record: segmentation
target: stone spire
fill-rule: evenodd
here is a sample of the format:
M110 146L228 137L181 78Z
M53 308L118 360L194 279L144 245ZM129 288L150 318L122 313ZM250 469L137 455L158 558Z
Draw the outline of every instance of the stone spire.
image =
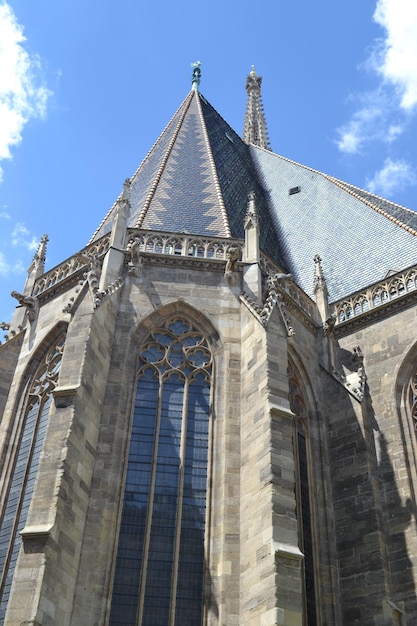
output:
M255 145L268 150L271 150L268 134L261 96L261 89L262 77L257 75L253 65L252 69L246 80L246 89L248 96L247 106L244 123L243 140L247 143Z
M44 268L46 257L46 250L48 241L48 237L45 233L41 238L38 248L28 268L27 273L27 277L24 289L24 295L31 295L35 281L44 273Z

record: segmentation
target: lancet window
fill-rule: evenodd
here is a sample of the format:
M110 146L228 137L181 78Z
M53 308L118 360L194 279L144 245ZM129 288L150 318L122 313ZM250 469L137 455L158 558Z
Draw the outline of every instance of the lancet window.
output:
M409 390L409 402L410 410L412 421L414 431L417 432L417 372L415 372L410 381Z
M309 475L310 471L309 462L307 413L305 395L294 367L290 361L288 367L290 394L290 406L292 411L296 416L294 428L294 450L296 462L296 488L297 516L299 524L299 546L304 555L304 587L305 596L304 626L317 626L314 562L314 555L311 506L310 497L310 480Z
M184 318L175 318L149 333L140 352L131 436L114 578L110 622L111 626L197 626L202 623L205 562L205 538L210 429L210 389L212 373L212 354L205 336Z
M24 402L22 426L12 472L0 517L0 623L3 623L16 563L21 543L19 532L25 526L29 508L32 497L51 406L52 398L51 394L56 384L60 367L65 337L61 336L47 352L27 386L26 398Z

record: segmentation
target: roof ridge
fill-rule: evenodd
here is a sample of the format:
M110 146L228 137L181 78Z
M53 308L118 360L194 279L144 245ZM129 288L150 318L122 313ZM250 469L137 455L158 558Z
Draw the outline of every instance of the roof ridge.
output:
M168 122L136 169L130 179L131 183L140 170L146 163L149 159L155 147L169 127L172 121L182 108L185 107L185 111L188 110L189 105L193 96L194 92L190 91L175 112L170 118ZM118 202L122 197L123 192L120 193L111 207L102 220L86 245L90 245L94 240L98 233L105 223L115 208ZM180 121L181 122L185 114L185 112ZM177 136L177 129L175 132L175 136ZM171 143L168 150L168 153L171 146Z
M415 211L395 202L381 196L356 185L341 180L328 174L328 177L335 180L340 182L341 184L349 186L354 188L360 191L392 205L396 207L414 214Z
M347 183L329 175L325 175L328 180L347 192L360 201L405 230L417 237L417 231L389 213L371 202L357 193L356 193L349 187L352 187L357 190L388 203L395 207L408 211L411 213L416 213L410 209L409 209L375 194L374 194L354 185Z
M416 214L413 210L393 202L359 187L341 180L335 177L278 154L256 145L250 144L252 146L257 149L269 154L272 154L282 160L322 176L357 199L367 206L385 217L411 234L417 236L417 230L406 224L386 211L382 209L352 190L351 188L357 189L359 191L390 204L394 207L407 211L412 214Z
M199 94L200 97L197 98L197 106L202 124L202 127L207 149L208 150L209 158L210 163L217 193L220 205L221 212L223 219L226 232L228 237L232 236L229 222L226 209L222 195L220 183L218 177L217 170L213 156L211 145L209 139L205 121L200 101L201 94Z
M316 169L284 156L262 147L255 144L250 143L248 145L262 151L269 155L272 155L284 161L303 168L304 169L321 175L327 178L329 175Z
M140 229L152 199L166 166L167 162L177 138L185 117L196 91L191 90L185 99L182 104L183 110L168 146L166 150L160 166L157 172L140 214L137 220L135 227ZM178 109L174 115L180 110ZM141 165L145 162L144 160ZM148 157L149 152L146 158ZM138 169L139 171L140 165Z

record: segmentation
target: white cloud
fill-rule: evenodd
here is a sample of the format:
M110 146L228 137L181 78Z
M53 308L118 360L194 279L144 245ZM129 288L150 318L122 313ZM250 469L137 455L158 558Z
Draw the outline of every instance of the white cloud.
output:
M383 77L385 81L391 82L398 88L401 107L408 111L417 106L417 3L413 0L378 0L373 19L386 30L386 35L378 54L374 55L375 68Z
M0 1L0 142L0 160L11 158L11 148L19 144L22 139L22 131L26 123L33 118L45 117L47 100L51 93L42 83L40 60L38 56L28 53L23 46L25 39L22 26L18 23L16 17L8 3ZM0 181L2 172L0 167Z
M384 37L374 41L372 51L364 66L369 71L380 77L376 90L350 96L357 104L356 110L353 114L350 121L337 129L335 142L341 152L352 154L358 153L369 142L393 143L405 130L409 117L417 108L417 3L413 0L376 0L376 6L373 18L383 29Z
M0 208L0 218L7 219L7 220L11 219L11 217L7 210L7 206L5 204L1 210Z
M340 151L346 153L353 154L358 152L361 144L363 140L362 137L361 127L357 120L351 120L348 124L344 126L337 130L339 138L336 143Z
M39 242L35 236L33 236L23 223L17 222L11 234L11 242L13 246L17 247L24 247L32 251L36 251L39 244Z
M379 91L365 93L355 98L361 105L353 115L351 120L336 131L338 136L335 142L341 152L352 154L359 153L364 145L371 141L377 141L390 144L398 138L404 131L404 126L399 120L391 121L391 105L388 99Z
M1 275L5 276L9 274L10 270L10 266L7 262L3 253L0 250L0 275Z
M373 99L372 94L367 94L364 105L356 111L350 122L337 130L339 137L336 143L340 151L351 154L359 152L362 146L366 141L379 135L383 136L380 130L383 123L384 113L380 105L375 105L372 101Z
M25 267L23 261L20 259L15 260L13 263L9 262L3 252L0 251L0 276L9 276L11 273L16 274L22 274L26 272Z
M367 180L366 187L372 192L382 196L391 196L394 192L407 186L417 184L417 176L411 165L405 161L400 159L395 161L387 158L384 163L382 169L375 173L372 179Z

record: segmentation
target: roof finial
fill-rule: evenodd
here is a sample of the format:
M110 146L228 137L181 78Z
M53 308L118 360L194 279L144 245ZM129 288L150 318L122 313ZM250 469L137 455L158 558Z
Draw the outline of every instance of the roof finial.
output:
M198 61L190 64L193 69L192 78L192 90L197 91L199 90L199 86L201 77L201 68L200 70L201 63L202 62Z
M262 77L256 74L254 66L252 64L251 71L246 80L246 89L248 96L247 106L244 123L243 140L248 143L270 150L271 149L266 125L261 96L261 89Z

